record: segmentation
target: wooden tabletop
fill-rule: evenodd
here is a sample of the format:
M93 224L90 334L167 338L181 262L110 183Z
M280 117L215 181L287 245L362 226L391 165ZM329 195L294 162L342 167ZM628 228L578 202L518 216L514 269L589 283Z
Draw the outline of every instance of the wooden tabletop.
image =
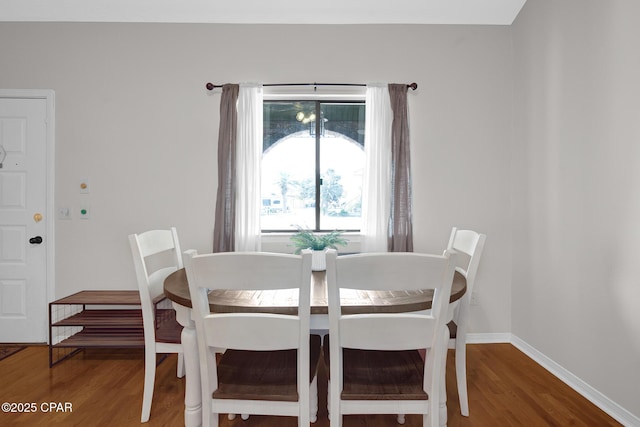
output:
M287 314L293 314L297 313L298 299L297 290L257 291L225 291L219 290L209 293L210 308L212 312L263 312ZM369 291L344 291L341 300L344 313L354 314L368 312L393 312L416 311L430 309L433 297L433 291L413 291L391 292ZM167 277L164 282L164 293L170 300L186 307L191 307L191 302L185 269L180 269ZM325 272L313 272L311 294L311 314L328 314ZM454 302L462 297L466 291L466 280L460 273L456 272L453 281L450 302Z

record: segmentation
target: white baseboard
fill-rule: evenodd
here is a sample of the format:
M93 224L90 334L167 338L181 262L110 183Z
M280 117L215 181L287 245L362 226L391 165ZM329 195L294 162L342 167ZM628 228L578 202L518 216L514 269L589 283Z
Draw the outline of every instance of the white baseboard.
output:
M467 333L467 344L478 344L501 343L511 343L512 333Z
M509 333L510 337L509 341L477 341L477 343L494 342L509 342L551 373L612 417L617 421L627 427L640 426L640 418L631 413L585 382L545 355L516 336ZM501 337L505 334L478 334L480 339L487 339L494 335L498 335ZM467 342L471 343L471 339L476 339L475 334L468 334Z

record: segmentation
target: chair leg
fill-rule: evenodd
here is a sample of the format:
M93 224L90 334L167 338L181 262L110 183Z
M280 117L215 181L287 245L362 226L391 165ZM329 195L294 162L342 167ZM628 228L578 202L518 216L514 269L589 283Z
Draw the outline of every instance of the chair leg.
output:
M311 400L310 396L307 396L307 400L308 406L301 403L304 402L299 402L300 405L298 419L298 427L309 427L311 424L310 411L311 413L311 404L312 400Z
M328 386L328 409L333 408L332 412L330 412L329 417L330 423L330 427L342 427L343 420L343 416L340 412L340 393L333 393L337 390L331 390L331 384L329 381Z
M313 380L310 386L310 397L309 401L310 405L309 409L310 415L310 422L314 424L317 420L318 406L318 397L317 378L317 374L313 379Z
M461 413L463 416L468 417L469 415L468 394L467 389L466 366L466 340L456 339L455 362L457 386L459 398Z
M182 353L178 353L177 372L177 377L182 379L185 375L184 354Z
M433 390L434 392L433 401L431 401L432 397L429 394L430 406L430 412L429 417L432 425L443 426L447 426L448 415L447 414L446 372L446 365L448 350L448 345L447 345L450 336L449 329L445 327L443 330L442 341L443 345L441 354L437 355L435 359L438 367L436 374L438 375L438 388Z
M331 381L329 380L327 380L327 412L328 418L330 421L331 417Z
M150 413L154 389L156 366L156 353L145 349L145 373L144 378L143 399L141 419L142 423L148 422L150 417Z

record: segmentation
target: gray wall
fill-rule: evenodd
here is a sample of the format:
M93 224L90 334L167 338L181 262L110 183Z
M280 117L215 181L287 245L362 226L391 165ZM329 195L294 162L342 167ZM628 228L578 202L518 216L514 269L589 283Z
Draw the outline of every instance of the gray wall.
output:
M640 290L636 274L640 216L638 152L640 132L638 27L633 22L640 14L639 3L630 1L529 0L512 27L424 26L349 26L0 23L0 89L37 88L56 90L56 205L78 208L81 203L91 204L91 220L56 221L56 298L83 289L136 289L126 236L130 233L158 227L177 226L184 247L210 252L213 225L219 93L208 94L204 82L286 82L315 81L344 82L418 82L419 90L410 94L416 250L436 253L444 249L451 226L469 227L487 233L488 240L477 283L480 305L472 308L472 332L513 333L639 417ZM92 193L83 196L76 191L80 178L90 178Z
M419 90L409 94L410 103L415 209L415 249L439 253L444 249L452 226L469 227L486 233L489 237L477 284L481 304L473 309L473 332L508 332L510 328L510 246L509 153L512 106L512 55L510 27L324 25L302 26L126 24L0 23L0 88L44 88L56 90L56 205L78 209L82 202L91 205L91 220L56 221L56 298L83 289L136 289L126 235L153 228L177 226L183 247L211 251L216 182L216 146L220 93L208 94L204 87L206 81L223 82L418 82ZM90 178L91 194L78 194L79 179Z
M640 90L640 28L637 24L640 3L635 1L529 0L513 25L514 37L516 94L512 169L514 218L512 301L512 332L636 416L640 416L640 289L637 269L640 252L640 108L638 97Z

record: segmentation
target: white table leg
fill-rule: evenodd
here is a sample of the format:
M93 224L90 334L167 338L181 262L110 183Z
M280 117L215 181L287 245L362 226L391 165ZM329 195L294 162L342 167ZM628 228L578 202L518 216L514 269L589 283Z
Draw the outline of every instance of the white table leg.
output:
M201 383L199 365L197 340L195 326L191 316L191 309L180 305L176 303L173 303L176 314L177 321L184 327L181 336L182 345L184 350L185 376L185 412L184 417L185 423L185 427L200 427L202 423Z

